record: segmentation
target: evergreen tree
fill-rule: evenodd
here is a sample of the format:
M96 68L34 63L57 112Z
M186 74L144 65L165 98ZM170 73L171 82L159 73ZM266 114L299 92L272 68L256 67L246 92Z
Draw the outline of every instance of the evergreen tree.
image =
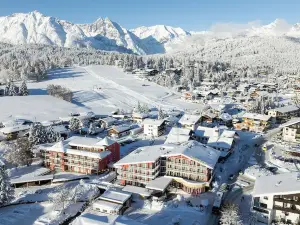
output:
M81 127L81 122L78 118L74 117L73 116L69 122L69 129L72 131L78 131Z
M158 119L163 119L167 116L166 115L161 108L160 110L159 108L158 115Z
M29 133L29 141L34 145L46 143L48 142L48 135L47 131L45 127L38 123L36 123L30 128Z
M27 85L25 80L23 80L19 89L19 92L21 96L26 96L30 93L29 92L27 88Z
M46 130L47 136L47 142L50 143L58 142L61 138L61 136L58 132L54 131L53 127L51 126Z
M31 152L32 145L29 140L25 137L17 139L15 142L13 142L9 143L6 147L7 147L7 150L5 154L5 159L9 162L17 166L22 166L26 165L29 166L32 162L33 155L32 154L32 150Z
M238 206L234 204L226 204L222 209L220 220L221 224L226 225L242 225L242 222L239 215L238 210Z
M95 123L90 123L89 128L89 129L88 133L92 135L96 133L96 127Z
M9 182L9 181L6 170L2 167L0 167L0 206L2 206L9 203L14 197L14 190L11 186Z

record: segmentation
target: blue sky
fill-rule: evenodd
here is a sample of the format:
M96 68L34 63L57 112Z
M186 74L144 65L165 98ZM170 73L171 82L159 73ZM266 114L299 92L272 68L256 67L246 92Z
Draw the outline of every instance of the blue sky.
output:
M269 23L278 18L282 18L286 20L290 23L300 22L300 1L294 0L193 0L0 0L0 16L5 16L17 12L28 12L37 10L46 15L53 16L70 21L74 23L90 23L101 17L107 17L116 22L129 29L144 25L147 26L161 24L181 27L186 30L192 30L196 31L208 29L212 25L218 23L246 23L250 21L259 20L264 24Z

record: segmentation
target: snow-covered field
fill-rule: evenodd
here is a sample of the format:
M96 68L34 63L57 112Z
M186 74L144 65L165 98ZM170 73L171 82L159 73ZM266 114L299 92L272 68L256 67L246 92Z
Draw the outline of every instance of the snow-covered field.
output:
M117 108L122 109L129 110L136 106L138 102L147 104L153 107L168 109L188 109L192 110L201 108L202 105L185 102L180 99L180 95L165 87L163 87L151 82L141 80L136 78L131 74L126 74L116 67L108 66L100 66L79 67L59 69L53 70L48 73L48 80L36 83L29 83L30 94L37 95L47 94L46 87L50 84L58 84L66 87L70 89L74 92L73 103L79 106L82 106L97 113L109 113Z
M40 96L34 95L30 95L28 96L12 96L1 97L0 100L1 113L0 114L0 121L5 121L10 120L13 118L17 118L28 119L33 121L37 121L54 120L61 116L63 117L67 116L72 112L84 112L88 110L86 109L60 99L51 96L41 95ZM30 91L35 94L39 93L42 94L46 94L46 91L41 89L34 89ZM36 83L35 86L42 85L42 83Z

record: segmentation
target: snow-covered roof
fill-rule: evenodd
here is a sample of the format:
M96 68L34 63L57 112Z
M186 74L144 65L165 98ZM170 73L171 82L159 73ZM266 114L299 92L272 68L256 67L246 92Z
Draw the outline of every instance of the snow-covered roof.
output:
M146 189L146 188L135 186L130 185L126 185L122 190L128 192L140 195L146 197L148 197L152 195L153 191L151 190Z
M123 124L124 125L114 126L110 129L112 129L119 133L126 131L131 130L131 127L129 125Z
M297 106L293 105L289 105L287 106L286 106L278 108L271 109L270 111L277 111L281 113L287 113L291 112L298 111L300 110Z
M153 190L154 190L163 191L161 192L165 191L165 190L169 185L172 181L173 179L169 177L166 177L162 176L150 181L146 186L146 188Z
M74 146L87 147L94 147L107 146L111 145L116 142L114 141L108 137L106 137L103 139L90 138L86 137L85 137L78 136L67 139L66 142L70 145Z
M189 141L190 137L191 130L189 129L173 127L170 131L165 142L166 144L175 143L183 143Z
M112 123L118 120L112 117L107 117L99 120L102 121L106 123Z
M200 120L201 116L199 115L193 115L185 114L180 118L179 123L182 124L186 124L191 125L195 124Z
M122 204L126 202L131 196L132 195L131 193L120 190L115 190L107 189L99 198L99 199L108 201L113 202L120 204Z
M298 118L293 118L280 126L281 127L285 127L290 126L295 124L300 123L300 117L296 117Z
M52 146L46 149L49 151L60 152L62 152L68 154L70 154L84 156L91 158L101 159L106 157L112 153L109 151L93 152L69 148L69 144L70 145L85 147L93 147L106 146L103 144L110 143L109 138L100 140L99 139L80 137L72 137L64 141L60 141L56 143ZM94 140L98 141L94 144L92 144ZM101 144L96 144L100 142L102 142ZM81 142L76 142L76 141L80 141ZM87 139L89 140L84 140Z
M295 172L291 172L287 173L284 173L276 175L268 176L262 176L257 178L255 184L253 194L254 197L264 196L271 195L282 195L299 194L300 192L300 179L298 180L299 173Z
M168 156L172 156L183 155L199 162L203 164L209 168L213 169L218 160L219 156L220 156L220 152L208 146L206 146L198 142L194 141L189 141L179 145L173 144L169 144L149 146L139 148L129 154L116 163L115 162L115 166L118 166L126 164L133 164L140 163L155 162L159 157Z
M230 149L232 146L234 138L233 140L233 138L221 137L210 137L207 143L208 146L215 148L219 148Z
M95 208L103 209L109 211L118 211L124 206L121 204L115 203L102 200L98 199L97 200L93 202L92 206L95 210Z
M89 213L84 213L76 218L72 223L72 225L146 225L142 223L141 223L131 219L124 216L116 215L110 215L98 212L93 212L95 213L87 212Z
M28 177L28 176L20 178L11 179L10 182L12 184L25 183L29 182L42 181L49 180L53 180L54 176L52 173L51 175L37 176Z
M254 113L246 113L241 117L246 118L253 119L257 120L268 121L271 117L272 116L260 114Z
M1 129L0 128L0 133L7 134L15 132L29 130L30 128L30 126L28 125L15 125L17 126L13 126L5 127Z
M220 132L218 128L211 128L207 127L199 126L198 127L194 132L195 136L202 137L207 137L218 136L220 135L219 131Z
M224 121L231 121L232 120L232 116L230 114L226 113L222 113L220 116L220 119Z
M149 116L149 114L145 113L133 112L132 117L135 118L141 118L142 119L150 117Z
M52 126L52 127L55 132L62 133L68 133L68 131L64 125L59 125L55 126Z
M165 120L161 119L145 119L143 122L143 124L151 125L156 126L161 126L163 124Z

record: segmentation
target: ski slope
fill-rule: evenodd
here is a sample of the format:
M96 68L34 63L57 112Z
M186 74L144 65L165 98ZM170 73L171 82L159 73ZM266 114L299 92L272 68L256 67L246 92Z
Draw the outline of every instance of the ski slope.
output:
M137 105L138 101L142 104L147 104L151 107L162 108L166 110L175 109L186 110L184 109L193 110L201 108L201 105L186 102L180 99L180 94L174 92L170 89L158 85L154 83L138 79L134 75L125 73L116 67L94 65L96 66L66 68L53 70L48 73L49 79L38 83L34 83L27 84L30 90L30 94L40 95L41 94L47 94L46 91L47 85L52 84L58 84L66 87L70 89L74 92L73 103L79 106L84 107L97 113L109 113L117 108L121 109L130 110Z

